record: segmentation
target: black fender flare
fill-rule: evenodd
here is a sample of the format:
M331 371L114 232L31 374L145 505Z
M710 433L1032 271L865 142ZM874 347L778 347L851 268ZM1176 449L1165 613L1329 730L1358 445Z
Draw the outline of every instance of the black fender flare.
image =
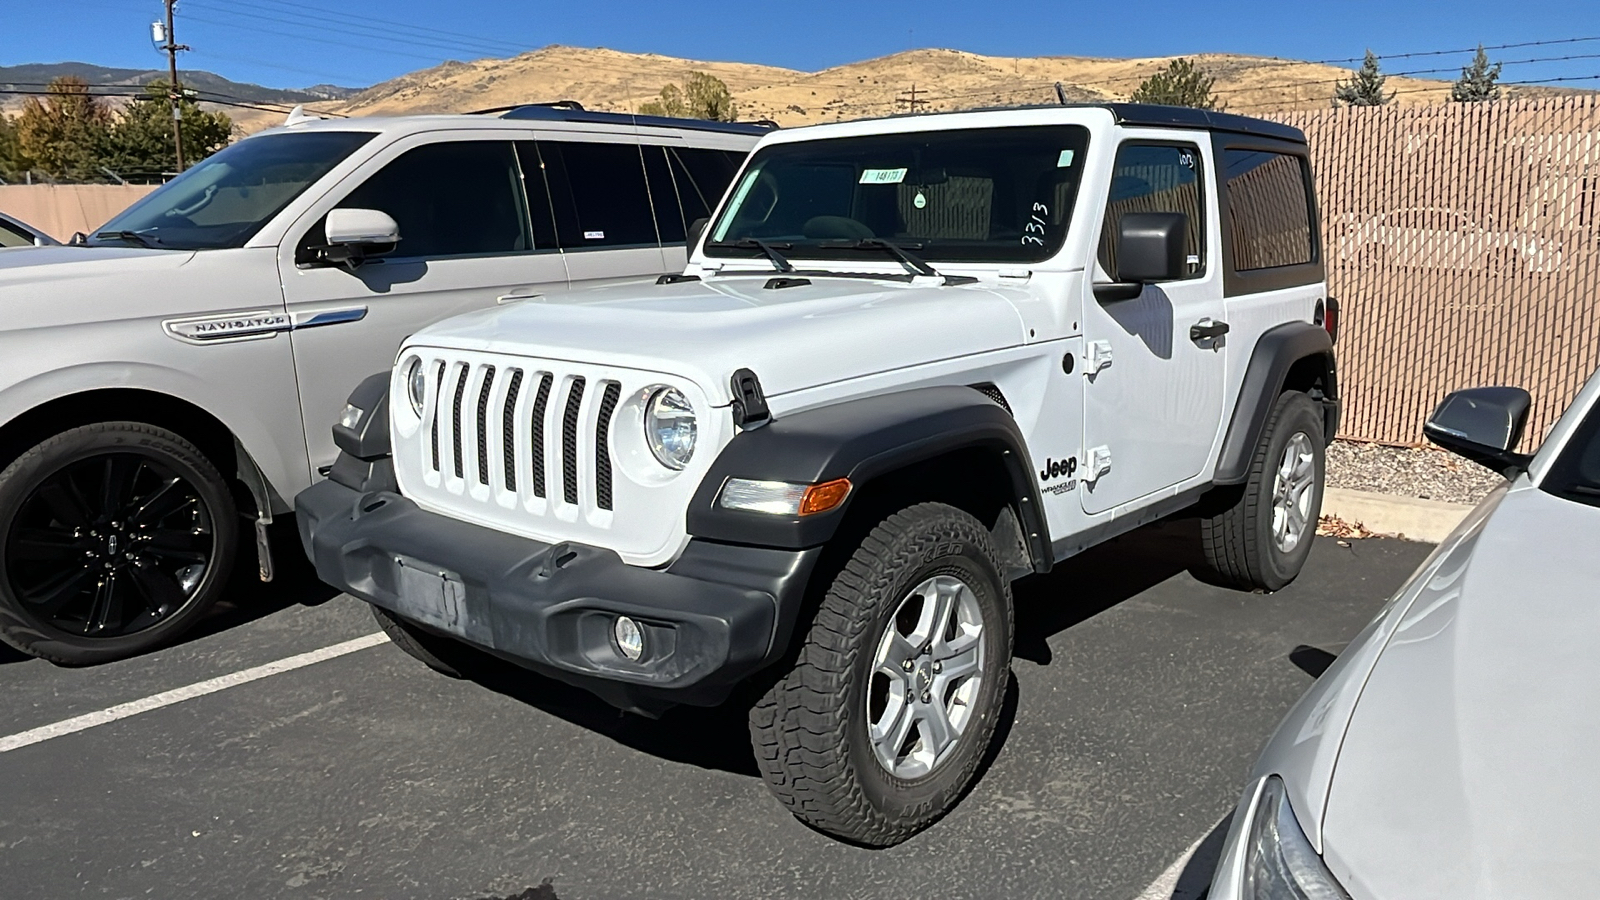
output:
M1331 336L1321 327L1307 322L1290 322L1272 328L1261 335L1251 354L1222 446L1213 481L1217 485L1242 484L1248 476L1251 460L1264 429L1267 417L1282 392L1291 369L1302 360L1316 358L1321 369L1326 440L1331 441L1339 423L1340 409L1338 400L1337 371Z
M801 550L826 543L835 533L861 489L876 477L956 450L989 449L999 457L1009 477L1012 504L1034 571L1047 571L1051 564L1050 539L1026 442L1011 413L978 391L966 386L937 386L911 389L847 401L776 418L763 427L741 432L723 449L702 480L687 511L687 531L697 539ZM854 488L844 504L834 510L805 517L789 517L721 508L717 501L725 481L732 477L811 484L849 477Z

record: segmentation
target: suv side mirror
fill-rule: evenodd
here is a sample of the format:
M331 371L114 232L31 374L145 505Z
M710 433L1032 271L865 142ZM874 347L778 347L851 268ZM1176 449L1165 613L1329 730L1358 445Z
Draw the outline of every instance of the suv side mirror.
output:
M1443 400L1424 424L1424 435L1433 442L1469 460L1481 464L1510 478L1525 470L1532 459L1531 455L1514 452L1521 439L1531 404L1531 398L1527 390L1511 387L1483 387L1452 392Z
M341 208L328 211L324 225L326 245L321 251L322 259L344 265L353 270L361 265L367 257L391 252L400 240L399 226L390 215L380 210L353 208Z
M1143 285L1181 279L1186 275L1184 245L1187 228L1187 217L1185 213L1164 212L1160 213L1127 213L1121 217L1116 238L1116 265L1115 283L1094 285L1096 297L1103 302L1136 298L1141 293Z
M686 241L688 250L692 253L703 235L705 229L709 223L709 218L705 217L700 217L691 222L688 227Z

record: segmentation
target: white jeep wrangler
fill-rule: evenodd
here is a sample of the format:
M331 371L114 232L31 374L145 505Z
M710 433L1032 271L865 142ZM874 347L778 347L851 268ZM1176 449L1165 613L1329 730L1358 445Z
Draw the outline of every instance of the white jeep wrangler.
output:
M451 672L463 642L588 689L616 706L650 714L676 703L711 705L748 690L751 740L766 782L795 815L818 828L862 845L892 845L934 821L962 796L991 740L1008 674L1013 634L1010 583L1149 520L1196 506L1212 578L1267 591L1292 581L1309 553L1321 501L1325 447L1339 420L1332 336L1336 312L1327 296L1307 152L1301 131L1265 121L1186 109L1106 104L917 116L779 131L762 139L700 237L685 271L653 286L584 290L460 316L421 330L403 343L394 368L358 388L333 433L342 453L329 479L296 498L302 539L322 578L368 601L395 643L437 668Z

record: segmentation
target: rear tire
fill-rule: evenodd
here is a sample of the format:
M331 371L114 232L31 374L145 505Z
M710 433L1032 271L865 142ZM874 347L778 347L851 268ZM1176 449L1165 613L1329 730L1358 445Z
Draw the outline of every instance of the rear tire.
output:
M464 678L459 665L459 656L468 650L445 638L432 634L377 606L370 606L374 617L381 628L395 646L435 671L453 678Z
M1292 391L1281 395L1270 414L1242 489L1232 506L1201 520L1202 547L1209 579L1240 589L1274 591L1286 586L1298 575L1310 553L1320 513L1325 475L1325 445L1322 414L1315 401L1302 392Z
M749 719L752 743L764 780L792 814L814 828L858 845L889 847L933 824L965 795L992 740L1007 683L1012 645L1012 597L987 529L967 512L928 502L889 516L866 537L827 591L792 669L753 706Z
M226 481L212 464L191 442L165 429L134 421L84 425L55 435L23 453L0 474L0 641L28 654L66 665L89 665L137 655L173 639L205 615L226 587L238 545L238 514Z

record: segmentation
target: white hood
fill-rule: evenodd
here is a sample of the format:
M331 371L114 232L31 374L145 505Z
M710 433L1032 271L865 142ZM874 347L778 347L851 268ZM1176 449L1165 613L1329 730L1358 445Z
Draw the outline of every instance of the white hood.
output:
M1361 693L1340 750L1322 825L1323 848L1330 870L1357 899L1447 897L1457 900L1581 896L1592 890L1600 870L1595 813L1600 804L1600 560L1600 511L1526 486L1509 492L1483 529L1466 569L1454 575L1455 584L1432 584L1405 614Z
M1015 305L1004 296L1017 290L982 284L944 286L931 279L926 284L808 275L812 283L780 288L766 288L772 274L725 276L670 285L633 285L575 291L456 317L419 331L406 346L430 346L624 367L681 376L701 385L716 406L731 402L729 379L735 370L749 367L757 373L769 398L871 372L880 372L1022 344L1027 334Z

